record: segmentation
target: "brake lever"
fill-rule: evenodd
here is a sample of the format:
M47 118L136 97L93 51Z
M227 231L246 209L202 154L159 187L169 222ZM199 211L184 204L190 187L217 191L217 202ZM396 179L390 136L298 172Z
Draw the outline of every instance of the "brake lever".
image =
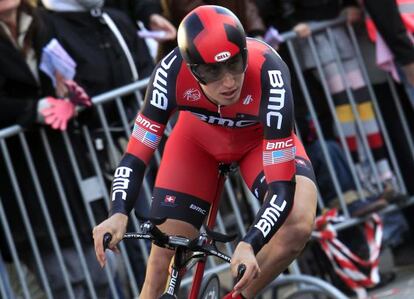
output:
M231 241L235 240L238 235L239 234L233 234L229 235L216 232L212 230L207 227L205 227L206 233L209 238L213 241L215 241L223 243L227 243Z

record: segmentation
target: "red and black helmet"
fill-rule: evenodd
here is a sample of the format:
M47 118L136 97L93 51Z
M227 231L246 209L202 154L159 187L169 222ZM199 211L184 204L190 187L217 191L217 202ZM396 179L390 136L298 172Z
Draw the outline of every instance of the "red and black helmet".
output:
M244 68L246 67L247 61L246 34L238 18L229 9L219 6L209 5L200 6L191 11L182 21L178 29L178 44L181 55L188 65L193 65L206 64L223 62L239 54L243 57Z

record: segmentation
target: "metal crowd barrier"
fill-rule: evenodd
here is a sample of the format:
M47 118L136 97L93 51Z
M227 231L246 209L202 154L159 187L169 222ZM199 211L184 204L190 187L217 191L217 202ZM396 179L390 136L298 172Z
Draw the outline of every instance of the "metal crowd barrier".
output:
M48 237L51 251L56 257L56 266L59 270L68 298L74 299L79 296L70 273L71 263L65 258L58 230L53 224L54 209L50 211L48 193L39 177L42 168L38 161L42 161L50 173L49 182L56 190L57 198L52 199L59 203L70 234L69 241L76 254L77 262L80 268L76 269L84 279L85 289L89 298L100 298L99 292L102 288L94 282L93 274L105 279L108 285L108 298L118 298L139 296L139 287L135 279L136 271L144 272L145 262L148 257L148 244L141 240L136 253L127 250L125 243L120 244L121 256L108 256L109 265L102 270L91 268L90 256L86 256L83 239L92 237L79 235L77 228L79 220L70 207L75 201L82 206L85 211L90 230L98 223L94 208L97 204L109 208L109 188L110 174L107 170L114 170L131 131L131 116L127 114L131 105L140 107L142 103L141 91L148 85L148 78L92 98L95 116L99 124L91 128L88 124L80 122L76 128L59 134L43 127L39 127L34 135L33 129L24 130L17 125L0 130L0 162L2 184L9 184L12 194L0 194L0 222L2 245L0 252L8 251L12 262L7 265L0 258L0 293L3 298L37 298L33 293L33 286L28 284L30 275L37 277L37 285L40 292L39 298L53 298L52 287L54 283L48 275L45 266L44 252L40 249L32 225L33 216L40 217L44 223L44 231ZM246 214L258 211L259 204L240 181L240 177L235 176L225 184L225 195L228 200L228 209L219 213L217 220L217 229L222 232L236 231L243 235L246 230L245 224ZM293 62L292 71L296 72L308 108L315 125L316 129L340 205L342 213L349 219L342 226L354 225L362 220L350 218L337 175L327 148L324 137L307 84L303 76L294 45L295 35L290 32L283 35L286 42ZM392 166L402 193L407 190L395 157L395 152L380 112L375 94L370 82L352 26L346 26L366 81L389 153ZM314 43L312 35L308 40L333 118L336 130L352 172L352 176L359 194L363 199L362 183L357 174L343 133L336 116L334 106ZM16 244L17 235L10 223L11 217L19 217L24 228L23 236L29 247L26 251L20 251ZM408 127L408 122L404 116L392 82L389 81L411 151L414 160L413 142ZM326 31L331 41L331 45L336 52L331 30L332 26L343 26L343 19L312 28L313 32ZM151 200L151 177L145 177L140 200L147 206ZM206 273L217 273L227 269L228 265L219 264L213 259L209 259ZM64 187L67 179L73 180L78 190L79 197L75 197ZM13 215L8 209L10 198L15 199L19 213ZM363 140L365 154L371 167L373 166L372 155L367 145L367 140ZM35 200L39 210L28 209L28 200ZM241 200L248 203L249 208L242 213L239 208ZM134 254L141 255L142 264L134 264L132 260ZM69 178L62 176L61 171L62 167L74 174ZM21 182L32 185L32 194L25 193L26 188ZM347 93L351 102L355 106L355 100L348 85ZM137 229L139 222L132 214L132 227ZM154 159L156 168L160 161L160 155L157 151ZM226 248L228 255L234 250L233 245L227 243ZM297 281L305 283L306 279L301 280L293 277L284 281ZM318 203L321 209L325 208L324 200L319 198ZM33 157L33 144L40 147ZM183 280L184 286L189 285L191 278ZM58 149L61 156L57 158L55 154ZM387 210L399 208L391 205ZM341 64L338 54L336 63ZM354 111L359 121L358 111ZM105 151L105 159L100 158ZM59 143L50 142L58 139ZM14 168L17 162L19 169ZM359 131L364 129L359 125Z

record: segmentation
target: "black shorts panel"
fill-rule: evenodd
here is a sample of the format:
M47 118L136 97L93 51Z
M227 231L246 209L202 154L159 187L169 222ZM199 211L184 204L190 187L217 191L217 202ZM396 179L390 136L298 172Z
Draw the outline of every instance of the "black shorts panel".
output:
M297 156L295 157L296 175L304 176L312 180L316 184L316 180L314 172L312 165L310 161L301 157ZM268 189L267 183L265 179L264 171L261 171L257 176L253 183L251 190L254 195L262 202L266 193Z
M207 202L191 195L166 189L154 187L152 205L151 203L150 217L155 218L163 218L180 220L191 224L199 230L209 212L210 204Z

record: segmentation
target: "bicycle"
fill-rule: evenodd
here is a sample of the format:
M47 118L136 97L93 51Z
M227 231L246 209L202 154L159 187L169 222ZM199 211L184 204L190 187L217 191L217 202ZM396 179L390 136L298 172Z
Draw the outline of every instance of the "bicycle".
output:
M202 283L206 260L208 256L215 256L228 263L231 263L231 258L227 255L217 249L216 242L226 243L234 240L238 235L227 235L212 231L212 229L215 223L218 210L220 197L226 177L231 170L231 165L227 164L219 164L219 178L216 193L216 199L211 206L204 232L200 233L199 236L191 240L186 237L167 235L160 231L156 226L163 223L166 219L146 219L140 226L142 232L135 232L125 233L123 239L144 239L153 241L158 246L175 250L173 261L167 284L166 291L159 299L173 298L177 298L181 280L190 268L197 264L196 271L188 299L210 299L219 298L220 287L220 283L217 275L212 275ZM109 233L105 233L103 240L105 249L107 249L112 237ZM238 269L237 281L241 278L245 270L245 265L241 264Z
M185 273L197 263L203 262L209 256L214 256L230 264L231 260L229 256L217 249L216 242L220 242L224 243L232 241L236 238L236 235L226 235L212 231L206 227L206 231L200 233L195 239L190 239L185 237L165 234L156 227L165 221L165 219L152 219L146 221L140 226L141 232L135 232L125 233L124 239L143 239L150 240L159 246L175 250L175 253L165 293L160 298L164 299L169 298L177 298L180 287L181 280ZM189 298L193 299L202 298L219 298L220 284L217 275L213 275L208 278L208 282L201 285L195 285L193 282L193 288L190 294ZM239 266L237 282L241 278L245 270L245 266L243 264ZM104 246L106 249L111 239L110 234L105 234L104 239Z

